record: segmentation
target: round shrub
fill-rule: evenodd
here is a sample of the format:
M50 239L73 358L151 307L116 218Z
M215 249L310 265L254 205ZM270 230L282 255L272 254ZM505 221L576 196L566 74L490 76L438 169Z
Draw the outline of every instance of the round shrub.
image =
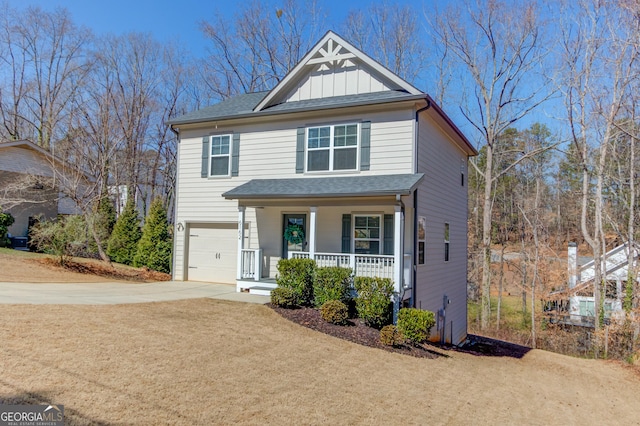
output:
M380 334L380 341L383 345L390 346L397 346L401 344L403 340L401 333L398 330L396 326L392 325L386 325L381 329Z
M278 287L284 287L292 289L295 293L299 304L309 306L313 304L313 283L316 267L315 261L311 259L301 258L294 258L290 259L282 259L278 261L277 268L279 273L276 279Z
M348 309L346 305L338 300L330 300L325 303L320 309L321 317L326 321L333 324L340 325L344 325L347 323L348 315Z
M329 300L339 300L348 305L351 298L351 277L352 271L350 268L334 267L321 267L316 270L315 278L313 283L315 307L319 307Z
M435 316L433 312L414 308L401 308L398 313L398 319L397 326L400 333L413 344L419 344L425 342L429 336L431 329L435 323Z
M354 284L357 292L356 307L358 315L368 326L380 329L385 325L392 323L393 317L393 304L391 299L394 293L393 283L389 278L367 277L355 277Z
M271 303L275 306L289 309L294 307L297 305L298 299L296 292L292 289L287 287L277 287L271 291Z

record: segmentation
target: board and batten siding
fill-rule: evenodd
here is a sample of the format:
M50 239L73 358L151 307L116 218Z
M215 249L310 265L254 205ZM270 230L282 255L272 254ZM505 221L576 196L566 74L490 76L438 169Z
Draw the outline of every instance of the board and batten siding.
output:
M291 102L312 99L368 93L384 91L393 89L383 83L383 78L375 76L362 66L358 64L354 64L350 61L345 61L346 65L339 69L335 69L314 72L309 74L301 81L296 86L286 97L285 102Z
M220 122L215 126L181 129L178 156L176 207L176 223L201 223L234 222L238 220L238 201L224 199L221 194L253 179L293 178L408 173L413 171L413 112L408 108L403 110L366 112L355 109L350 114L343 110L293 119L282 119L259 123L251 122L228 126ZM363 121L371 121L370 154L370 167L368 171L336 173L296 173L296 156L297 128L302 127L348 123L359 123ZM239 176L218 178L201 178L202 150L202 137L212 134L240 133ZM176 230L174 279L179 280L185 279L185 231ZM261 243L255 209L247 208L244 219L251 224L248 231L248 248L259 248Z
M446 294L451 303L446 306L446 340L455 344L459 343L466 337L467 325L467 155L449 140L443 130L423 112L419 118L418 172L425 172L425 177L417 191L417 208L416 215L426 217L426 238L425 261L423 265L417 265L415 306L436 313L443 307L443 298ZM445 222L450 224L450 236L449 261L445 262L445 251L444 236ZM431 337L439 337L441 331L434 327ZM461 171L465 176L465 185L461 186Z

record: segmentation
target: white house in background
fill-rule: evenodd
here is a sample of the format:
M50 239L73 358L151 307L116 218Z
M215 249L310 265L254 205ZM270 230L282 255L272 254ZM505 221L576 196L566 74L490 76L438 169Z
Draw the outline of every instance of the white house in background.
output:
M61 161L53 156L46 150L27 140L0 142L0 208L6 208L6 212L10 212L16 221L7 231L14 237L26 237L20 240L25 244L30 220L39 217L47 219L51 219L60 214L74 214L78 212L75 203L61 192L60 174L64 168Z
M173 279L236 284L238 291L260 292L275 286L276 264L281 258L302 257L314 258L319 266L336 265L353 268L355 275L391 277L397 290L396 306L413 306L442 313L433 337L459 344L467 335L467 159L478 152L433 100L334 33L329 31L272 91L240 95L172 120L171 127L179 133Z
M568 252L568 271L569 281L568 286L569 290L568 309L571 322L592 324L595 315L595 299L593 293L593 281L595 273L593 260L579 266L576 243L569 243ZM605 317L618 318L624 318L623 301L625 297L625 286L628 279L629 267L629 242L613 248L603 256L604 261L601 269L607 283L605 292L604 305ZM637 261L639 253L639 247L634 243L631 249L634 262L631 266L632 270L637 267ZM636 279L640 280L636 270Z

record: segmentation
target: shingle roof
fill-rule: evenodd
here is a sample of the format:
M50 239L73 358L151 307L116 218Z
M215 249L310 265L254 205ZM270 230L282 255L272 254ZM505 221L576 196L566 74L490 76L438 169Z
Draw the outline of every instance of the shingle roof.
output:
M377 196L396 195L410 195L425 174L413 174L329 177L307 178L265 179L253 179L221 195L227 199L303 198L326 197Z
M208 121L216 119L227 118L240 115L247 115L251 113L256 105L267 95L268 91L263 91L235 96L214 105L197 110L175 118L169 121L169 124L176 124L200 122Z
M235 96L219 103L184 115L169 121L171 125L212 121L224 119L271 115L285 113L319 110L343 107L376 104L408 100L426 99L426 94L413 95L403 91L390 90L378 92L341 96L305 100L278 104L257 112L253 110L269 92L259 92Z

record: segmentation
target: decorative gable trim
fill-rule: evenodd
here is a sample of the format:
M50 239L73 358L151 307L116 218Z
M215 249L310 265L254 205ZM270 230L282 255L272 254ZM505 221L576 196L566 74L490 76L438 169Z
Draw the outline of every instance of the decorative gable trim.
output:
M306 74L311 72L310 68L321 64L321 69L330 67L345 61L359 62L372 70L394 85L396 90L403 90L410 94L418 95L422 92L392 72L332 31L328 31L325 35L305 56L258 104L252 111L256 112L261 111L275 103L290 90L292 85L299 80Z

